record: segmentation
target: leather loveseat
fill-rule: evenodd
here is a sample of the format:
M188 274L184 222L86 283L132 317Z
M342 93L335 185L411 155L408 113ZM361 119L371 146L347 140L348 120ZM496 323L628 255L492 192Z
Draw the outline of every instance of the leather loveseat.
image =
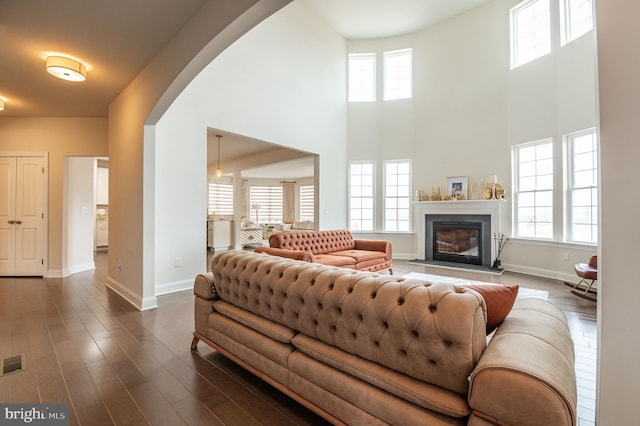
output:
M195 331L191 347L195 350L199 341L205 342L235 362L335 424L456 425L576 425L576 389L573 344L565 317L558 308L545 300L521 298L491 336L486 336L487 304L480 292L462 286L345 269L240 251L227 251L212 258L210 273L200 275L195 278Z
M303 261L372 272L387 270L392 271L392 246L390 241L382 240L373 240L355 239L349 230L327 230L325 231L294 231L274 233L269 238L269 247L258 247L255 252L264 252L269 254Z

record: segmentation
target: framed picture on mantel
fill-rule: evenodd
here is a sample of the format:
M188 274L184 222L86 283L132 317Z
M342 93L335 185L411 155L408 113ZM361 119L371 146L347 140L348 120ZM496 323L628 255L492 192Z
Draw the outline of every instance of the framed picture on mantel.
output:
M453 200L464 200L468 199L468 176L451 176L447 178L447 195Z

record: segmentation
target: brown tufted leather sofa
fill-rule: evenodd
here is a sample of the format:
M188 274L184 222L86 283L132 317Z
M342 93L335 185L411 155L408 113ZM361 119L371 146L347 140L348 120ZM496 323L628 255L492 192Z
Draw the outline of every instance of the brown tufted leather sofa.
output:
M324 231L301 231L281 232L273 234L269 237L269 247L258 247L255 252L263 252L273 255L322 264L372 272L388 270L392 273L392 246L390 241L382 240L369 240L355 239L349 230L326 230Z
M474 290L446 283L437 283L345 269L240 251L226 251L212 258L211 272L195 278L195 328L192 349L202 340L235 362L335 424L367 425L384 424L407 425L576 425L576 392L573 344L565 317L557 307L541 299L521 299L489 341L485 333L486 307L483 297Z

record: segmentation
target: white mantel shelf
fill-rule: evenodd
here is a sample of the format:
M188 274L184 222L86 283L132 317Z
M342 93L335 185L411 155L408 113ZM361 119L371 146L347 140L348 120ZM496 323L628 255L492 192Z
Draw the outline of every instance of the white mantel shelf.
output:
M418 225L418 259L425 259L425 216L431 214L468 214L491 215L491 234L502 233L502 208L506 203L506 199L497 199L495 200L466 200L444 201L414 201L414 211L417 215L416 222ZM495 248L492 246L492 259L495 258Z

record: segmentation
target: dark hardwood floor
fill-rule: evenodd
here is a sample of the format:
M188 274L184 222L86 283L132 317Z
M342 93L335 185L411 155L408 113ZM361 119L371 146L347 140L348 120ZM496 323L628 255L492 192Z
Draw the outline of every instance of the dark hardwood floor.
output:
M159 297L159 309L139 312L108 291L104 285L107 253L96 253L96 270L75 274L64 279L0 278L0 358L24 354L26 369L0 377L0 401L7 403L69 403L70 424L99 425L105 424L140 425L218 424L231 425L298 425L326 423L311 412L200 343L196 352L190 350L193 327L193 296L190 290ZM522 286L549 291L549 300L562 308L570 321L576 350L576 372L578 379L579 426L594 425L596 353L596 304L571 295L569 289L559 282L506 272L500 276L431 268L394 260L394 274L401 275L412 271L502 283L518 283Z

